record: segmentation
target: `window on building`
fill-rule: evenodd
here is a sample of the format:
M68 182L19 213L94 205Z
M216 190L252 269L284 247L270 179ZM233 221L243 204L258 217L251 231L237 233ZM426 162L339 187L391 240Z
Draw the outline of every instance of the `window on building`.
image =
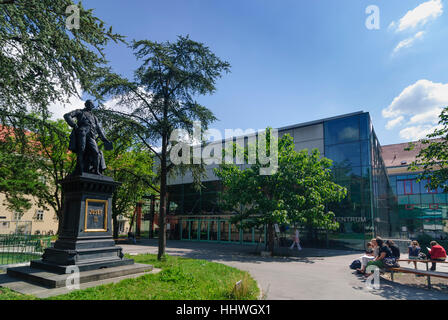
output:
M397 183L397 194L400 195L411 195L420 194L420 185L421 184L417 183L415 179L406 179L402 180L397 180L396 185Z
M6 222L0 222L0 229L9 229L10 225L10 222L8 221Z
M438 192L438 190L436 189L430 189L429 182L430 184L430 179L427 179L422 181L422 193L437 194Z
M398 180L397 183L397 194L400 195L404 195L405 193L405 180Z
M324 124L325 128L325 138L327 144L336 144L349 142L359 140L360 135L359 130L359 117L357 116L352 117L334 120L329 121Z
M36 219L38 221L43 221L44 217L44 211L42 210L36 210L35 220Z
M13 216L13 220L18 221L16 220L21 220L22 216L22 213L20 212L14 212Z
M410 195L408 194L413 194L412 181L413 180L405 180L403 181L404 185L404 193Z

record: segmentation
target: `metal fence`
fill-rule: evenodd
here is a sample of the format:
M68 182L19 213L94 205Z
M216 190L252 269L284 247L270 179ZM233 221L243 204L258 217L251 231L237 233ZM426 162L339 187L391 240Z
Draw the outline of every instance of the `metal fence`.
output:
M32 260L40 259L42 254L45 249L51 246L51 237L35 235L21 235L13 234L11 235L0 235L0 265L14 264L28 262Z

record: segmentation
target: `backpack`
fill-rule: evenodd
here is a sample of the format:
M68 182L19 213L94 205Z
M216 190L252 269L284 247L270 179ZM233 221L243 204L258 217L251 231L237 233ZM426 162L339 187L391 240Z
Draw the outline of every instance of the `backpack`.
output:
M354 270L362 268L361 267L361 261L359 260L354 260L349 267Z
M383 262L385 267L394 268L398 268L401 266L398 263L396 258L392 257L388 258L384 258Z

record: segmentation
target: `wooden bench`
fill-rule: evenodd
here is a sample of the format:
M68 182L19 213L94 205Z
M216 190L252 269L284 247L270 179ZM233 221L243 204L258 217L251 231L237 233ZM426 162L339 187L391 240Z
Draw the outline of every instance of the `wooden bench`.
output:
M400 268L389 268L385 269L386 272L390 272L391 274L391 280L394 281L394 273L409 273L424 276L428 277L427 278L427 282L429 290L431 287L431 277L437 277L441 278L448 279L448 273L442 272L432 271L422 270L418 270L410 268L398 267Z
M426 263L426 270L420 270L409 268L401 267L397 267L387 268L383 271L391 273L391 280L394 281L394 273L409 273L428 277L427 278L427 282L429 290L431 287L431 277L436 277L448 279L448 273L443 272L431 271L429 270L428 265L430 263L448 264L448 262L446 261L429 260L423 259L398 259L397 262L409 262Z
M431 263L448 264L448 261L429 260L425 259L399 259L396 261L401 262L410 262L425 263L426 265L426 270L429 271L428 264Z

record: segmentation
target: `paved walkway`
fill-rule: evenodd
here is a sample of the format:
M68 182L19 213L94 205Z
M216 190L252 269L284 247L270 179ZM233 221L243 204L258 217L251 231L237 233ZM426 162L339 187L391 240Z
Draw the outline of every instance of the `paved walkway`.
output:
M255 247L230 244L221 244L179 241L167 241L167 254L207 260L221 263L247 271L256 279L268 299L301 300L299 299L349 300L410 299L422 299L431 300L448 299L448 294L435 291L414 288L381 280L381 288L377 290L367 289L364 278L355 275L348 267L352 260L359 258L360 254L347 251L316 249L305 249L291 257L263 257L253 254ZM158 253L157 240L143 240L136 245L126 244L120 244L126 253L134 254L147 253Z

